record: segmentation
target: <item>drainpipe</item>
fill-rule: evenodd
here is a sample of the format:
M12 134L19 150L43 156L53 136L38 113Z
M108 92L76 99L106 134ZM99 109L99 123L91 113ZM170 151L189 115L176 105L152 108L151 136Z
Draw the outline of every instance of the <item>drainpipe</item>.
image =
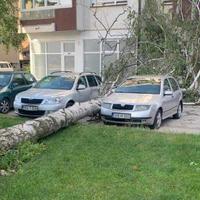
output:
M141 33L140 28L139 26L139 31L137 39L137 62L136 73L137 75L137 69L140 64L139 59L140 56L139 55L140 44L139 44L141 36ZM142 0L138 0L138 17L142 16L141 15L142 9Z

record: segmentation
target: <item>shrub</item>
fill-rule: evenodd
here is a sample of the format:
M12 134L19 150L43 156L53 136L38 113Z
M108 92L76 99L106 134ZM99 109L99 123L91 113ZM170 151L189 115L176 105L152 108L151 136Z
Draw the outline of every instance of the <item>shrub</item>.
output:
M38 143L34 144L30 142L25 142L17 147L17 148L6 151L8 152L2 153L0 155L0 170L18 170L22 164L28 161L34 157L34 156L39 155L43 150L44 152L45 148L44 144L40 144Z

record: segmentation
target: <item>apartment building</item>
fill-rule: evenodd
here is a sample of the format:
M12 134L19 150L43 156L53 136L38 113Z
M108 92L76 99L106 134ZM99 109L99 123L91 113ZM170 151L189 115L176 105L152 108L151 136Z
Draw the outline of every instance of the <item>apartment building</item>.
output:
M123 38L126 37L127 31L127 9L134 9L137 13L141 8L144 1L140 0L21 0L21 15L20 20L21 28L21 32L27 33L30 43L30 60L32 73L39 79L55 70L70 70L76 72L89 71L101 74L104 66L109 64L119 58L120 52L124 45ZM117 19L108 35L106 44L102 43L101 37L102 38L106 37L106 31L112 24ZM107 55L103 63L102 61L102 52ZM115 50L112 49L113 46Z

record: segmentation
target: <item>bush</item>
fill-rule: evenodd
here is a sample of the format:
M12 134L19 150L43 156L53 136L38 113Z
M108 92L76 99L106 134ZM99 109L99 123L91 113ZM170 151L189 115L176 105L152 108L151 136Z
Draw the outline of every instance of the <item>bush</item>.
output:
M184 102L198 102L198 101L200 97L199 92L196 90L187 90L183 92L183 98Z
M25 142L17 147L16 149L12 149L4 153L1 153L0 158L0 170L18 170L22 165L24 163L28 161L34 157L34 156L39 155L43 150L44 152L45 148L44 144L40 144L38 143L34 144L30 142Z

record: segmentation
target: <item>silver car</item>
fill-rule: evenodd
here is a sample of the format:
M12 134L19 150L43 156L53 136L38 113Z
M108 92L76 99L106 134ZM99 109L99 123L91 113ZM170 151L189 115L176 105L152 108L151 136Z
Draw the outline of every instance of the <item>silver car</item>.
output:
M84 102L93 99L97 98L99 95L101 84L101 78L97 75L93 73L85 73L75 74L71 72L55 72L50 75L45 77L40 81L36 85L30 89L24 92L18 94L15 99L14 104L15 112L20 115L27 116L32 116L36 117L56 111L60 109L65 108L72 106L76 102Z
M156 128L156 129L160 128L162 121L163 120L172 116L178 120L181 116L183 109L182 92L177 82L173 77L169 76L137 76L128 78L123 84L118 87L107 97L103 101L101 108L101 112L102 120L106 123L129 124L140 124L149 125L149 127L153 129Z

